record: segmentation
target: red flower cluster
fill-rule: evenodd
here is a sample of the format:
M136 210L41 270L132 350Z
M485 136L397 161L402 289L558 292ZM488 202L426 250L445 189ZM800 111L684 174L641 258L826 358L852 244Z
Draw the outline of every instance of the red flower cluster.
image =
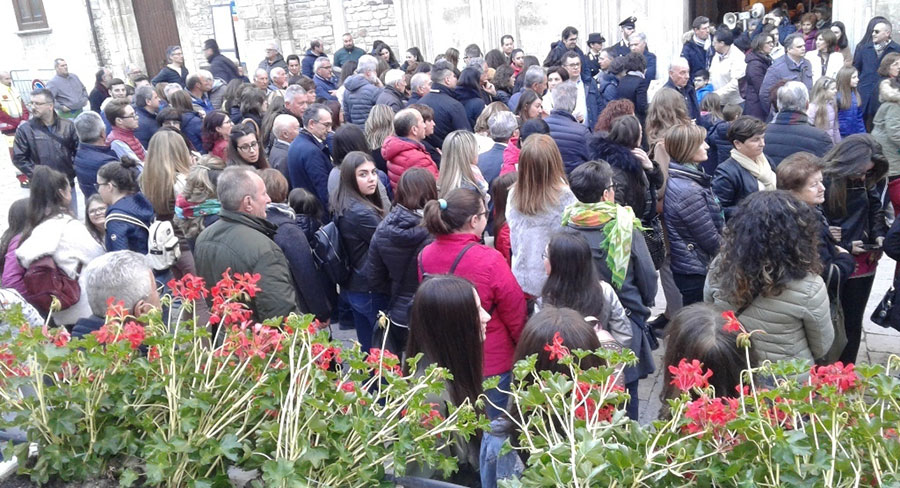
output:
M158 346L151 346L148 352L148 356L147 357L150 362L160 359L160 354Z
M574 412L576 418L580 420L595 419L599 422L606 421L611 421L613 413L615 412L615 406L610 404L603 405L598 409L596 401L590 397L591 391L600 389L599 387L583 381L579 381L573 389L577 406ZM618 385L614 385L612 391L624 392L624 388Z
M21 377L31 375L30 369L26 366L19 366L16 356L8 351L6 346L2 345L0 348L0 369L0 379L10 376ZM8 368L9 374L5 373Z
M51 341L56 347L64 347L71 339L70 333L62 326L51 331L46 323L42 328L42 332L45 338Z
M120 321L124 319L129 315L129 311L125 308L125 304L123 300L116 301L115 297L108 297L107 302L107 308L106 317L109 318L117 319Z
M684 428L690 433L694 433L703 431L709 428L716 429L724 428L726 424L737 417L740 411L740 403L738 399L732 398L710 398L703 394L699 399L689 402L685 414L686 417L691 420Z
M142 344L146 337L146 332L143 326L134 321L128 321L120 331L117 331L118 324L114 322L109 322L105 324L98 330L92 332L99 344L110 344L124 340L129 342L132 349L136 349Z
M387 350L383 350L378 348L371 348L366 359L366 363L372 365L377 375L379 369L384 369L398 375L402 375L402 371L399 365L399 358L394 354Z
M857 384L857 377L852 363L845 365L839 361L833 364L824 366L812 366L810 372L810 379L813 386L818 387L822 385L835 386L840 393L854 388Z
M430 409L428 413L423 414L421 422L422 425L427 428L433 427L439 424L445 419L440 412L436 410L437 404L435 403L428 403ZM401 412L401 416L406 417L408 413L408 409L403 409Z
M727 311L723 311L721 315L726 321L722 328L726 332L733 333L740 332L742 327L740 323L737 319L735 315L734 311L729 310Z
M703 373L703 364L696 359L688 363L686 359L682 358L677 366L669 366L668 369L672 376L671 384L677 387L682 391L686 392L696 388L705 388L709 386L708 379L714 374L710 369Z
M170 280L167 284L172 291L172 296L188 301L193 301L207 297L209 293L205 286L205 282L203 278L194 276L191 274L187 274L180 280Z
M569 355L569 349L563 345L563 340L558 332L555 332L551 343L549 343L544 346L544 350L550 353L549 359L552 360L560 359Z
M343 382L339 379L340 380L336 380L336 387L341 390L347 393L355 393L355 384L351 381Z
M222 349L217 355L223 356L232 352L242 360L254 356L265 358L272 352L283 349L282 340L283 336L280 330L257 323L255 324L245 321L240 326L235 325L227 336Z
M252 316L252 312L245 304L231 300L253 298L260 289L256 284L260 278L260 274L240 273L235 273L233 279L230 275L232 268L228 268L222 273L222 278L212 289L213 300L210 321L213 325L224 321L224 325L241 324L249 320Z
M331 365L332 361L336 360L339 364L342 360L340 356L341 350L339 347L328 346L318 343L313 343L311 346L311 353L313 357L313 360L318 367L323 370L327 370Z

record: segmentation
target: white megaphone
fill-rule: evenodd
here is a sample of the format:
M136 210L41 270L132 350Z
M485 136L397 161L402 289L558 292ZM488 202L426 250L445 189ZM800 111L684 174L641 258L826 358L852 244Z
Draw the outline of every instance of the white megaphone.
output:
M723 17L723 23L730 29L734 29L740 21L743 25L743 29L746 30L749 19L755 19L763 17L765 13L765 8L761 3L757 2L751 7L750 11L738 12L732 12L726 13Z

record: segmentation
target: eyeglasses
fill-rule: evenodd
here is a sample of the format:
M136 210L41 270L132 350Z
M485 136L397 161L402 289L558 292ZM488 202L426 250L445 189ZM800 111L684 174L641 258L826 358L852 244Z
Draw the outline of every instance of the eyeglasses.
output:
M580 61L579 63L572 63L566 64L566 67L579 68L581 65Z
M88 212L90 216L96 216L105 215L106 211L107 211L107 207L98 207L93 209L92 209Z
M259 146L258 142L254 141L254 142L247 144L242 145L237 147L237 149L241 151L246 152L253 150L256 150Z
M324 122L318 121L314 121L317 123L324 126L329 129L333 126L333 122L331 121Z
M97 183L94 185L95 189L95 190L99 191L100 188L107 185L112 185L112 183L110 182L105 182L103 183Z
M49 105L53 104L53 102L39 102L31 101L28 105L33 107L36 106L40 106Z

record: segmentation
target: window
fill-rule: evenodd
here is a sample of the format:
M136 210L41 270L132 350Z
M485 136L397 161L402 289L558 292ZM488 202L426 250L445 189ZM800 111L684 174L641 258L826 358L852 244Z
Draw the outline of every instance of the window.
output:
M13 4L18 24L19 30L24 31L48 28L45 11L42 0L13 0Z

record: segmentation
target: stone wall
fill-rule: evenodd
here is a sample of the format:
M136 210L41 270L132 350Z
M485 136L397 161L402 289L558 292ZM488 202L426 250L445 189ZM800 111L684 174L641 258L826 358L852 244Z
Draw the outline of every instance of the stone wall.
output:
M91 0L90 4L95 26L95 32L99 46L98 61L114 71L114 76L121 76L126 72L128 64L134 63L146 71L140 39L131 2L127 0Z
M409 46L400 46L396 11L392 1L388 0L342 0L342 4L346 25L346 30L354 36L355 44L367 51L371 50L372 45L375 40L380 40L390 45L400 63L404 62L404 52ZM338 37L337 45L338 49L342 46L340 38ZM343 32L336 32L336 36L342 36ZM330 53L334 50L325 50Z

